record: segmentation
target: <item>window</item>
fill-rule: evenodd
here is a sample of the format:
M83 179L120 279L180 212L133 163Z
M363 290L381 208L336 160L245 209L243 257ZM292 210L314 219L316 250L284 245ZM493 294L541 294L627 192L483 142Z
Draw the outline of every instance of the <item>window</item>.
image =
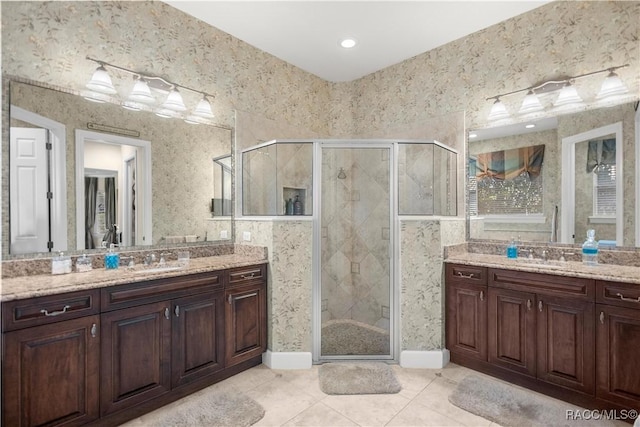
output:
M602 164L594 169L593 200L593 212L594 216L616 216L616 164Z

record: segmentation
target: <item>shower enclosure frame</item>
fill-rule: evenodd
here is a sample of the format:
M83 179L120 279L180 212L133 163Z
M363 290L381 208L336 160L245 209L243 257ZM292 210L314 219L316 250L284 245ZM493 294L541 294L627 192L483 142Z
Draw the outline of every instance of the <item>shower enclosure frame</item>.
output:
M313 320L312 329L313 335L312 358L314 364L340 360L365 360L398 361L399 355L399 272L398 268L399 252L399 229L397 188L398 184L397 167L394 161L397 157L398 143L394 140L348 140L314 140L313 169L313 252L312 272L313 276ZM389 228L390 232L389 277L390 312L389 317L389 343L390 353L386 355L321 355L322 333L322 238L321 234L322 192L322 152L324 148L329 149L387 149L389 154Z

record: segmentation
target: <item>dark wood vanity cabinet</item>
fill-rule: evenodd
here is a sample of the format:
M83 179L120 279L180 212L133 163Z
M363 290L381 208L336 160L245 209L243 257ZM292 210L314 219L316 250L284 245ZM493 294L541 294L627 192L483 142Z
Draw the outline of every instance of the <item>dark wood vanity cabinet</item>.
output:
M450 351L452 361L583 406L619 409L640 409L640 371L637 367L637 354L640 343L640 285L598 281L584 278L492 268L486 268L486 321L475 313L483 313L479 293L484 289L481 285L463 284L465 274L452 274L473 267L462 265L446 264L446 321L447 347ZM480 350L486 345L487 357L483 358ZM476 329L487 328L484 333Z
M69 426L82 425L97 419L100 414L99 396L100 382L99 372L100 360L100 327L98 293L89 291L3 303L2 404L2 424L8 426L64 425Z
M261 354L266 350L266 330L263 326L266 322L266 290L263 284L265 274L264 265L260 268L236 269L229 273L230 282L225 293L226 361L226 366L232 366Z
M597 281L596 326L597 350L597 385L596 394L599 398L621 404L626 407L640 410L640 370L638 366L638 356L640 349L640 285Z
M486 268L481 267L459 266L448 263L445 270L446 278L446 328L447 348L453 353L464 355L471 358L487 361L487 295Z
M156 279L99 289L3 303L3 324L2 421L4 425L28 426L43 425L81 425L94 422L104 425L115 425L260 363L262 353L266 348L266 264L235 269ZM48 317L40 311L47 310Z

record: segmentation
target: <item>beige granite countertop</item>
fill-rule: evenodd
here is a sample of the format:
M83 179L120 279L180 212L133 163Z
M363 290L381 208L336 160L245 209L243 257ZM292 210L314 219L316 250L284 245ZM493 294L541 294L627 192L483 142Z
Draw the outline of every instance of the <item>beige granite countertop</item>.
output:
M557 275L579 277L591 279L615 281L629 283L640 284L640 267L618 265L612 264L599 264L596 266L588 266L576 261L568 261L564 262L556 261L550 261L544 265L540 259L532 260L525 258L509 259L502 255L493 255L467 252L452 254L445 259L445 262L469 265L511 269L532 272L553 274Z
M170 277L245 266L250 265L267 263L267 259L259 256L240 254L229 254L206 257L191 258L188 265L177 270L152 272L146 271L142 265L138 265L132 269L123 267L113 270L107 270L103 268L96 268L89 272L81 273L74 272L69 274L55 275L36 275L2 279L0 293L0 301L5 301L97 288L135 282L164 277ZM178 265L174 262L169 262L169 266Z

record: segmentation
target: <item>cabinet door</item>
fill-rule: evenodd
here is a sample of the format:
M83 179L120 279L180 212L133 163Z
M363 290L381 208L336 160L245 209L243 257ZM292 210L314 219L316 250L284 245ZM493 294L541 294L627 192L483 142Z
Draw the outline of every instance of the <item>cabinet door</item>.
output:
M489 296L488 307L488 344L489 362L497 366L531 376L536 376L536 356L535 301L535 295L530 293L490 287L488 291Z
M467 284L450 284L448 281L446 291L446 331L447 347L451 352L486 361L487 357L487 287Z
M101 398L101 411L103 415L108 414L158 396L170 390L170 378L171 322L169 302L161 302L101 314L102 334L102 350L101 375L102 379Z
M226 352L225 363L227 367L234 365L259 355L266 349L266 301L264 284L234 288L225 292L225 307Z
M84 424L98 418L99 414L99 371L100 355L99 316L95 315L16 331L5 334L3 381L3 425L10 426L63 425L68 426Z
M539 295L536 307L538 313L537 324L537 374L539 379L594 395L595 375L595 359L594 355L595 333L593 328L595 303L576 300Z
M224 366L224 292L205 294L180 299L173 302L172 311L173 319L172 324L172 387L178 386L221 370Z
M596 375L597 379L596 396L602 399L614 402L624 407L640 410L640 370L638 366L638 353L640 344L640 310L597 304L596 311L598 317L596 331Z

